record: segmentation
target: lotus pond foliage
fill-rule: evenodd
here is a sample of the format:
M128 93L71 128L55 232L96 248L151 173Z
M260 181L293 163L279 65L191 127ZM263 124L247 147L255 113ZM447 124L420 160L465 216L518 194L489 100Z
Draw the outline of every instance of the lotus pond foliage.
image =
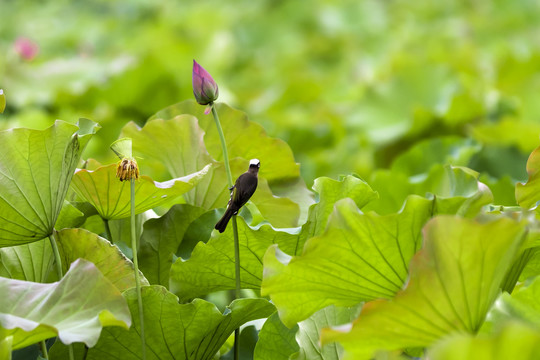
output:
M311 195L299 176L287 145L259 131L256 136L238 130L256 126L239 111L219 103L225 136L231 144L239 136L254 143L267 144L258 154L262 164L282 163L280 170L269 174L261 167L262 192L241 211L238 220L241 286L247 298L233 301L223 313L212 301L221 292L235 289L233 230L230 226L222 234L212 229L228 194L222 162L209 153L219 139L204 132L205 113L188 113L194 103L190 100L159 112L142 127L127 123L122 135L132 135L136 153L141 148L141 178L136 181L135 212L139 218L138 244L148 359L208 359L227 354L229 337L235 328L256 319L265 319L252 354L254 359L323 358L367 359L388 354L414 354L444 359L456 352L454 343L471 344L482 340L482 346L463 345L463 356L475 357L476 352L489 354L499 338L513 331L528 333L519 345L533 348L539 334L536 289L539 237L535 206L539 168L536 149L527 163L528 181L515 187L515 203L524 207L497 206L491 188L480 181L481 174L461 165L468 160L462 139L442 138L420 143L394 161L392 168L374 173L370 182L353 175L333 179L326 177L316 178ZM100 359L128 358L141 359L137 300L128 233L120 222L129 217L129 186L115 177L116 164L104 165L81 159L82 148L100 128L86 119L77 126L58 121L45 131L19 129L0 132L6 146L1 160L2 238L0 253L0 285L6 295L1 303L2 346L6 354L50 338L57 338L49 353L51 359L69 358L68 344L73 344L73 358ZM409 160L423 147L439 150L431 156L447 159L445 166L434 160L418 182L418 164ZM255 149L230 146L236 176L241 174ZM53 269L56 261L49 237L54 235L65 275L60 279ZM156 183L147 174L158 176L166 171L171 180ZM278 197L271 190L275 183L280 184ZM471 144L467 153L478 151L479 145ZM163 139L155 149L155 139L162 132ZM450 151L453 145L463 149L460 154ZM116 231L105 231L106 222ZM335 327L351 322L350 328ZM283 184L294 184L284 191Z
M483 1L467 4L346 1L340 6L321 0L302 2L246 1L190 3L159 0L127 3L99 1L71 5L61 1L39 6L25 1L0 3L0 29L7 34L0 41L0 102L0 317L0 360L166 360L274 360L539 359L540 353L540 109L538 105L540 49L534 24L540 22L540 7L532 1ZM257 190L222 233L214 230L231 196L230 186L248 167L252 158L260 160ZM65 16L61 28L51 22L58 13Z

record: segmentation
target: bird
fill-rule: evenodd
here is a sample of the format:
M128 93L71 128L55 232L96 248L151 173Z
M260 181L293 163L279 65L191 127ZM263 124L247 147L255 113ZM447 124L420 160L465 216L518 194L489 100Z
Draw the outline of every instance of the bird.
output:
M260 161L257 159L251 159L248 170L238 177L233 187L230 188L231 192L231 196L224 214L220 220L215 224L215 229L222 233L224 232L231 217L237 214L241 207L249 200L256 190L258 183L258 174L260 166Z

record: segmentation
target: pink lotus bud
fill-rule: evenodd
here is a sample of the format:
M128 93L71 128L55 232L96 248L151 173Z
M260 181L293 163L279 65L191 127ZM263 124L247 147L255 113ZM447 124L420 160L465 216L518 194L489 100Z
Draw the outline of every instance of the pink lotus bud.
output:
M219 94L218 86L217 85L209 73L194 60L193 63L193 70L192 74L193 90L196 101L201 105L207 105L212 103L218 98Z
M31 40L23 37L20 37L15 40L14 47L15 51L21 58L25 60L30 61L38 54L39 50L39 45Z

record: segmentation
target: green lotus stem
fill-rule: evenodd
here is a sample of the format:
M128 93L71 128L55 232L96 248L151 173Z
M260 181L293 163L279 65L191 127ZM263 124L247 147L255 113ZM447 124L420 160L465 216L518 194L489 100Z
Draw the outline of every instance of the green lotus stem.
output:
M108 219L103 218L104 226L106 231L107 237L111 244L115 244L114 243Z
M523 270L529 261L534 255L537 250L536 248L529 248L524 250L522 254L517 258L507 272L501 284L501 290L507 292L511 294L516 285Z
M142 348L142 359L145 360L146 358L145 333L144 335L144 320L143 305L141 291L141 287L139 275L137 252L136 222L135 219L135 178L130 178L131 192L131 245L133 253L133 260L135 275L135 279L137 296L139 313L140 325L140 333Z
M227 148L225 139L218 115L215 105L212 102L210 105L217 129L221 142L224 162L228 183L228 187L232 188L234 184L232 178L229 161ZM234 239L235 257L235 271L236 289L235 293L237 300L241 296L240 261L239 242L236 215L232 215L232 219ZM234 359L239 360L239 342L240 330L235 328L234 351Z
M235 261L235 270L236 288L235 295L237 299L241 297L240 291L241 287L240 280L240 270L239 261L240 257L239 250L239 242L238 235L237 222L236 215L233 215L232 220L233 231L234 237ZM240 328L235 329L234 346L234 359L237 360L239 359L239 352L240 344L239 346Z
M233 182L230 167L227 148L225 138L223 132L218 115L215 105L211 104L211 108L212 112L216 125L221 142L225 168L227 176L228 184L229 188L233 186Z
M72 344L68 345L68 350L69 358L70 360L74 360L74 349Z
M45 340L43 340L40 342L41 352L44 358L48 360L49 358L47 350L47 348Z
M56 269L57 275L59 280L61 280L63 276L62 265L61 259L56 241L54 234L53 232L49 237L55 260Z
M59 251L55 237L55 232L53 229L53 233L50 234L49 237L55 260L57 275L59 280L63 279L63 274L61 258L59 252ZM74 360L73 344L69 344L68 346L69 358L70 360Z
M235 264L238 264L238 266L235 266L236 289L236 298L240 298L241 296L240 292L241 288L240 277L240 269L239 262L240 254L239 245L238 232L236 215L235 214L232 218L232 222L234 238L235 261Z

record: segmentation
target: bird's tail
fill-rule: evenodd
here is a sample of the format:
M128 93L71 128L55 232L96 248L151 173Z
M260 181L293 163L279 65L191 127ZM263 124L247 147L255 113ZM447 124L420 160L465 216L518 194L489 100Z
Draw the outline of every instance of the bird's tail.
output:
M217 230L222 234L225 230L229 221L234 213L234 211L231 206L229 206L220 220L216 223L215 228Z

